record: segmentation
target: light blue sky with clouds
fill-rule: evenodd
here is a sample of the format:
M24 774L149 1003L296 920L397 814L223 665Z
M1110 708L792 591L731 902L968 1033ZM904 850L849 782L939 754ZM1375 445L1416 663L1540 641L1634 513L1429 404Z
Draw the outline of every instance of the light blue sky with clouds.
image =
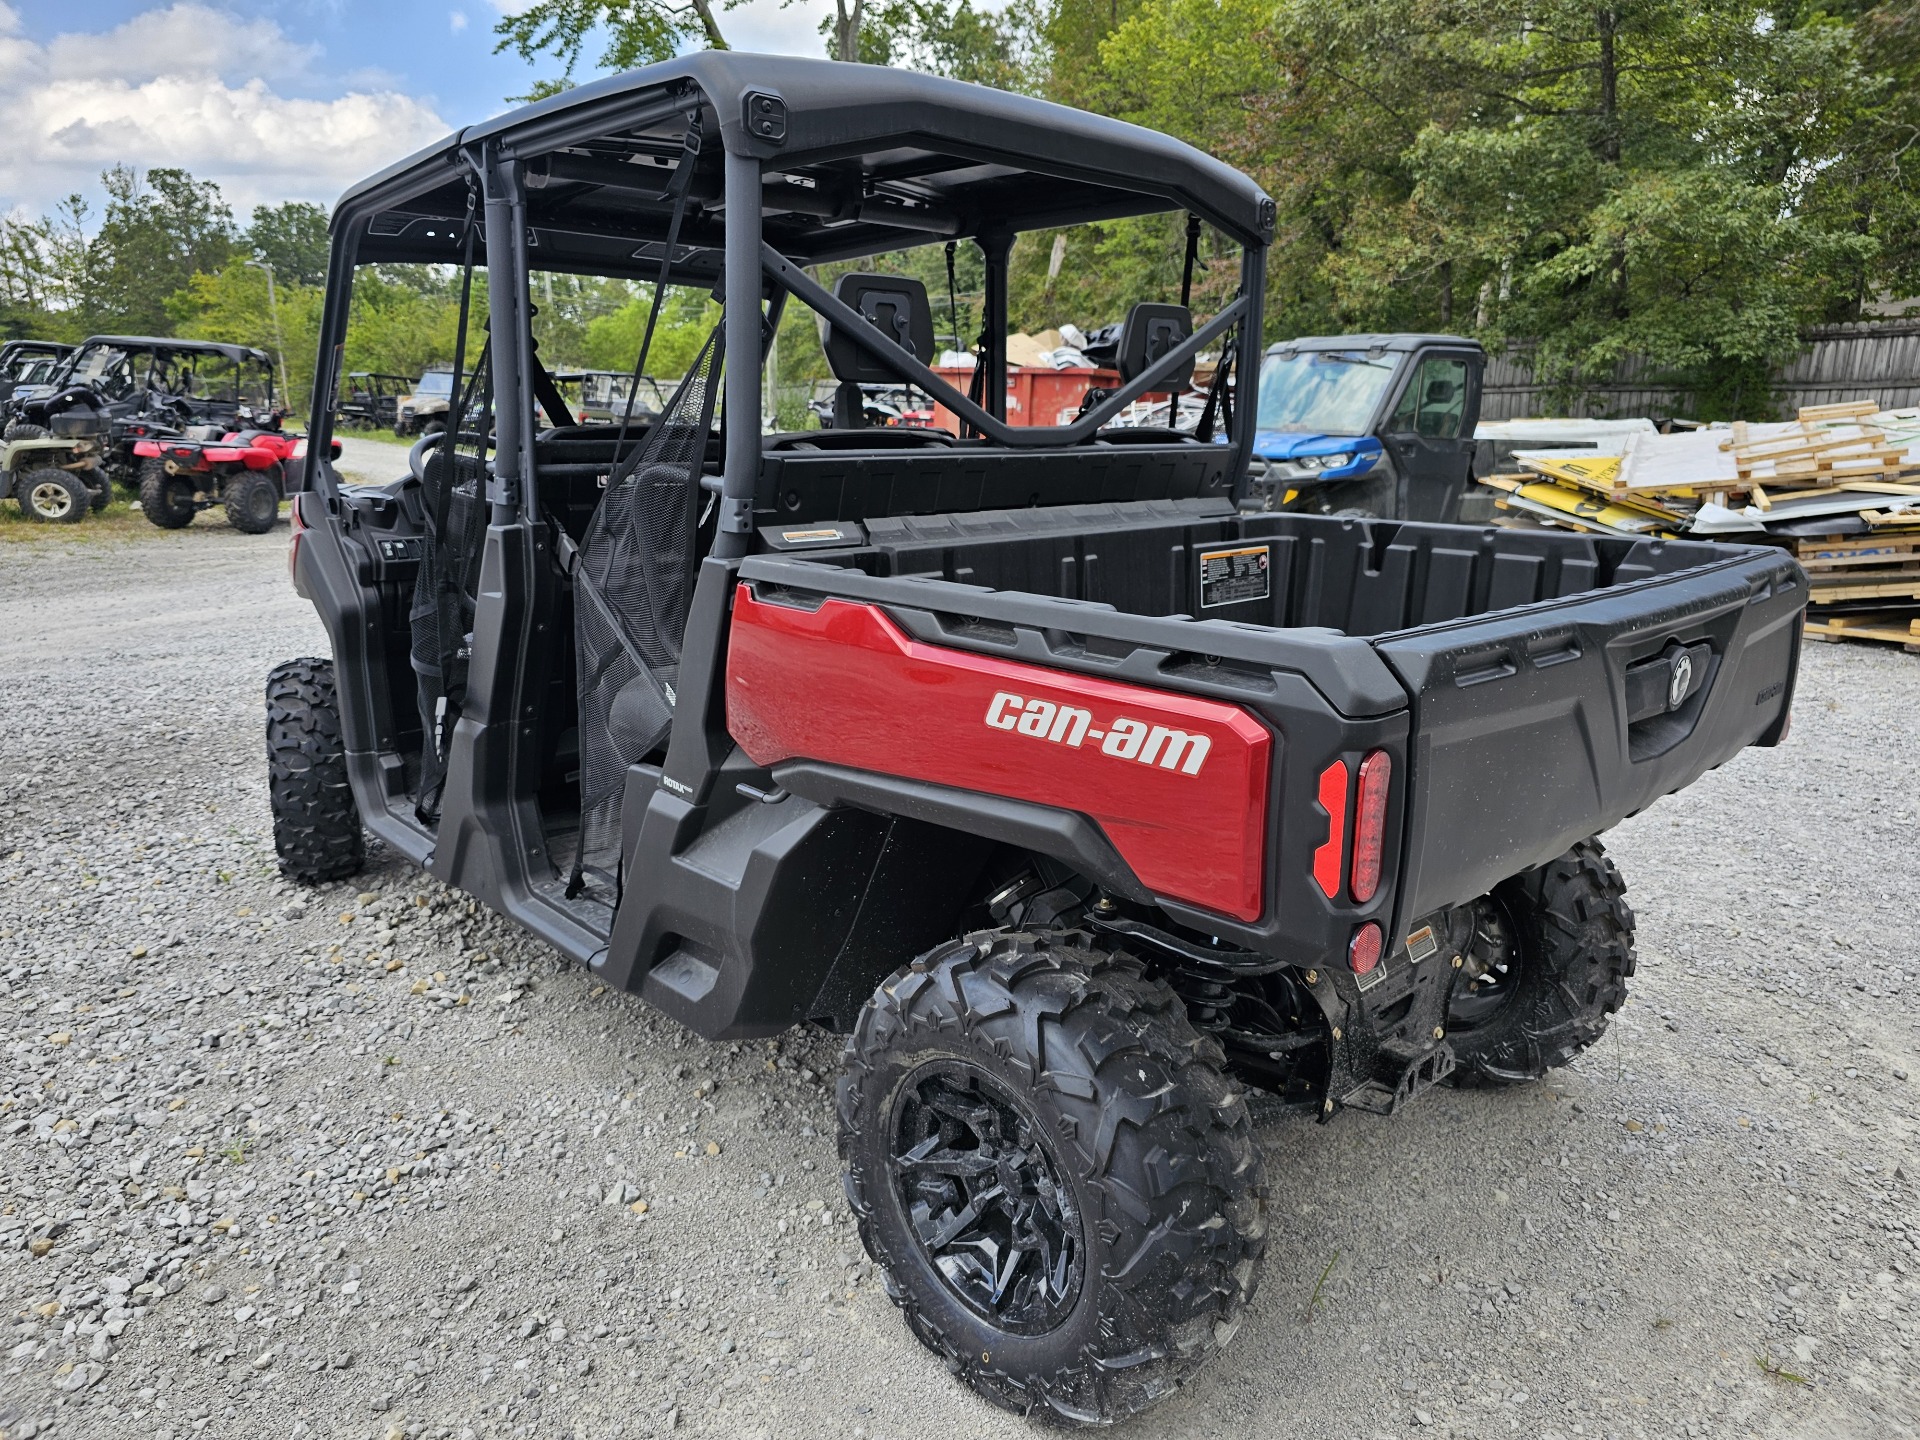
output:
M0 4L0 93L10 132L0 147L0 211L43 212L75 190L98 202L100 170L113 163L180 166L219 183L242 218L257 203L296 198L328 203L355 180L451 130L502 109L537 76L558 74L558 64L529 65L513 55L494 55L493 26L514 0L462 0L454 4L396 0L176 0L173 4L139 0L16 0ZM825 43L817 28L833 0L751 0L721 14L726 34L736 48L820 55ZM591 73L591 47L582 64Z

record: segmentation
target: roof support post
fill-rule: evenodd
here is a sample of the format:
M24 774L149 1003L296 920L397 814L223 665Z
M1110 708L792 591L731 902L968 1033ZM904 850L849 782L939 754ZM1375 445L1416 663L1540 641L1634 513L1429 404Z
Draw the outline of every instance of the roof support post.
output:
M760 465L761 437L760 401L762 340L761 167L758 159L728 151L725 155L724 186L725 226L724 313L724 412L725 444L719 524L713 554L721 560L747 555L752 528L752 505Z
M981 234L977 240L985 258L984 311L985 349L980 361L986 368L981 405L993 418L1004 421L1006 416L1006 345L1009 323L1009 260L1015 234L1010 230L998 230Z
M1228 437L1232 446L1231 491L1236 507L1245 499L1249 483L1248 474L1256 429L1259 374L1263 351L1264 293L1266 250L1262 245L1243 245L1241 269L1241 294L1250 300L1249 310L1241 322L1233 379L1233 427Z
M530 418L533 404L530 374L524 360L529 337L525 196L519 162L502 156L496 143L488 142L481 161L484 202L485 257L487 269L492 388L495 399L495 457L488 490L494 524L512 524L521 516L523 483L532 475ZM455 376L455 385L464 384L464 377Z

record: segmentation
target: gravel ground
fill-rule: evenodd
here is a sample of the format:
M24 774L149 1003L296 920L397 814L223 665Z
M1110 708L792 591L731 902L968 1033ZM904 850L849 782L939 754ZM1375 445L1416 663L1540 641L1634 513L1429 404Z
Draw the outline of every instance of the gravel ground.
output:
M967 1437L1029 1431L960 1390L907 1333L864 1260L839 1193L830 1123L831 1037L708 1046L386 856L352 884L307 893L279 880L269 845L259 687L271 662L324 649L323 631L285 583L284 533L252 539L206 520L136 541L8 546L0 559L0 1264L0 1437L627 1437L674 1431L731 1436ZM1390 1121L1349 1113L1327 1127L1270 1105L1258 1111L1274 1194L1266 1279L1236 1342L1199 1382L1133 1430L1141 1436L1912 1436L1920 1432L1920 1208L1917 1204L1914 908L1920 833L1910 742L1920 703L1920 658L1813 644L1790 744L1747 754L1608 837L1640 917L1641 969L1632 1001L1597 1050L1539 1086L1504 1095L1441 1090Z

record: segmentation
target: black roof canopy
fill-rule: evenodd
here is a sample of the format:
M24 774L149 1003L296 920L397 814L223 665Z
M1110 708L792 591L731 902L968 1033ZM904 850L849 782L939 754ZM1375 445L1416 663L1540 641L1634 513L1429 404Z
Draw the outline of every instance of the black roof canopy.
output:
M92 335L83 340L78 348L83 350L95 346L108 346L129 350L163 350L186 353L219 355L235 363L250 361L265 364L270 363L270 357L262 350L228 343L174 338L112 335Z
M1479 348L1479 342L1463 336L1431 333L1356 333L1356 334L1296 337L1271 344L1265 352L1270 355L1300 352L1351 351L1408 352L1427 347L1448 347Z
M764 163L763 222L765 241L800 263L845 258L1003 229L1033 229L1174 209L1191 210L1243 243L1265 245L1273 223L1272 201L1248 178L1188 145L1147 129L1018 95L890 67L705 50L586 85L468 128L351 188L336 208L336 224L368 223L358 254L362 261L451 261L460 255L468 196L466 155L488 142L527 166L530 263L539 268L642 274L657 268L668 210L664 186L681 158L688 111L699 105L704 133L682 236L690 251L676 262L687 281L718 273L723 153L752 155Z

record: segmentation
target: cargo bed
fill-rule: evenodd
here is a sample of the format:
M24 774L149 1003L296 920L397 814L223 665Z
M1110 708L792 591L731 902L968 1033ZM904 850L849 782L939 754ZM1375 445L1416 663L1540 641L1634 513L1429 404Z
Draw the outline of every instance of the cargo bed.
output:
M914 714L917 682L941 716L965 694L960 670L940 674L939 654L968 651L1054 672L1067 693L1093 679L1216 700L1256 717L1273 739L1258 864L1266 879L1252 913L1221 902L1225 889L1153 895L1177 919L1265 953L1314 964L1370 917L1400 937L1419 916L1462 902L1608 828L1752 744L1773 744L1784 732L1797 662L1804 577L1778 550L1283 514L1240 515L1217 501L1169 501L871 520L847 525L815 552L759 554L738 570L750 607L735 612L730 679L729 724L752 756L824 799L840 799L819 772L892 773L957 789L953 760L990 735L969 710L922 762L912 750L928 727L874 746L869 723L836 713L830 681L846 638L845 606L878 610L900 637L902 708ZM1314 861L1330 834L1321 776L1378 748L1394 761L1384 883L1367 903L1315 880ZM1133 821L1104 779L1089 781L1084 805L1127 862L1154 849L1118 842ZM1150 820L1172 845L1208 844L1228 817ZM757 650L751 628L773 612L783 608L779 646ZM758 721L756 707L777 690L789 699L791 722ZM998 771L981 777L981 790L1019 795Z

